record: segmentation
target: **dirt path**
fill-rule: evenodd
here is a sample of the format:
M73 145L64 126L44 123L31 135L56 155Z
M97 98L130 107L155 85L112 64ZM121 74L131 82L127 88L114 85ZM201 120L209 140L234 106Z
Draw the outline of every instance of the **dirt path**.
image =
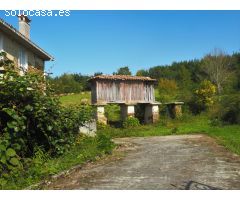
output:
M73 172L50 183L45 189L240 189L240 157L234 155L215 143L214 139L201 135L185 135L181 136L144 137L134 138L129 138L115 139L120 146L113 156L97 162L93 164L88 164L82 168ZM125 155L121 156L123 152Z

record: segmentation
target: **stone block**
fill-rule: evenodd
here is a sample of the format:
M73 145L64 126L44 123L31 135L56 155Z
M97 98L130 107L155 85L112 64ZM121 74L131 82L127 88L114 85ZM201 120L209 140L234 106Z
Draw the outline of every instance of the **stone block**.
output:
M159 104L147 104L145 107L144 118L144 122L145 124L154 123L158 121L159 119Z
M96 118L97 122L105 124L107 124L107 118L105 116L105 109L103 105L97 105L96 116Z
M182 105L185 103L181 102L173 102L171 103L167 103L168 112L171 118L180 118L182 115Z
M88 136L94 137L96 134L97 127L96 124L96 120L92 120L87 122L86 122L81 126L79 128L79 132Z
M120 108L121 110L121 119L124 120L128 117L134 117L135 115L135 109L134 105L121 104Z

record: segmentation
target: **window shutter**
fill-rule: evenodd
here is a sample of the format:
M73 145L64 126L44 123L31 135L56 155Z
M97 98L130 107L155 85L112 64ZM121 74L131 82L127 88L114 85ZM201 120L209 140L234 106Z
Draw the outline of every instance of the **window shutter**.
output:
M19 67L20 65L21 73L22 73L26 72L28 69L28 59L27 54L25 49L21 47L19 53Z

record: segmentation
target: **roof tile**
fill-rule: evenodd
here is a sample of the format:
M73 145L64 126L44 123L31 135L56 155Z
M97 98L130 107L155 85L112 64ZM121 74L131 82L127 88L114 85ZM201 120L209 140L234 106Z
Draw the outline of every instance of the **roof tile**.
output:
M133 80L148 81L156 81L156 79L153 79L149 77L139 76L122 75L97 75L99 76L95 76L90 79L90 81L95 80L131 80L135 81Z

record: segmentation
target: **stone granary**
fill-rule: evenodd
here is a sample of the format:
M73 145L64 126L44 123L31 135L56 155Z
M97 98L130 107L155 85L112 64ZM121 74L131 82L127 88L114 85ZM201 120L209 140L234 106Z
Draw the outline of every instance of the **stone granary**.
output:
M92 96L91 100L92 104L97 106L96 119L100 122L106 124L107 120L104 114L104 106L108 104L116 104L120 105L121 113L121 119L123 120L130 116L135 116L135 105L141 104L144 108L144 123L152 123L156 122L159 118L159 103L155 101L154 89L154 85L156 80L149 77L134 76L124 75L101 75L93 77L89 80L91 84Z

